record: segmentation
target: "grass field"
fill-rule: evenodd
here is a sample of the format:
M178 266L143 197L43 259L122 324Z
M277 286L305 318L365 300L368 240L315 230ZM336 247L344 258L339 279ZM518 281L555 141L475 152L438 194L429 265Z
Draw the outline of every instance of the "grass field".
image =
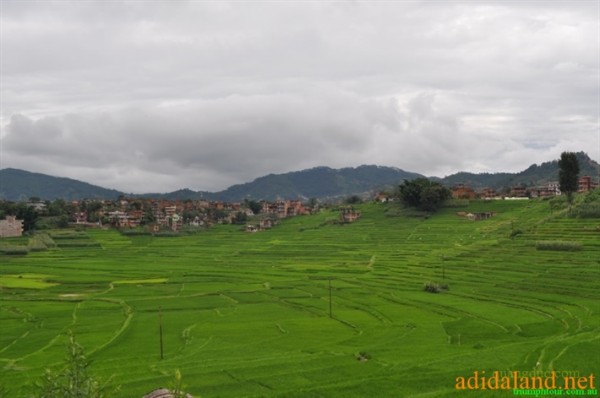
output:
M24 255L0 255L0 325L0 383L13 397L30 396L32 383L42 376L44 368L61 366L70 329L93 361L92 373L121 387L116 397L137 397L171 382L175 369L180 369L188 391L201 397L509 397L513 391L455 391L455 378L472 376L474 371L553 370L600 375L600 219L561 218L543 201L481 201L462 208L444 209L430 218L407 217L380 204L362 205L362 218L356 223L343 225L330 223L338 214L330 211L285 220L274 229L254 234L243 233L236 226L221 226L193 235L176 237L124 236L113 230L60 231L50 234L57 247ZM546 241L576 242L577 251L537 250L536 244ZM472 221L454 214L459 211L498 211L490 220ZM426 282L448 284L450 290L435 294L422 291ZM159 310L162 317L165 357L161 361L159 350ZM330 319L329 282L332 296Z

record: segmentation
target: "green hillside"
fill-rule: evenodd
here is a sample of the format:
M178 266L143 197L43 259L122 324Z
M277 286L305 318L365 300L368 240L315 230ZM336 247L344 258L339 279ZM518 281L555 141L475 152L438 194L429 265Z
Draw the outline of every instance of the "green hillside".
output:
M336 169L321 167L279 174L270 174L242 184L237 184L218 192L194 191L186 188L167 193L148 193L129 196L175 200L195 199L216 200L234 202L246 199L265 200L314 198L327 199L345 197L359 193L394 188L406 179L424 177L420 174L391 167L368 165ZM0 173L0 199L15 201L26 200L31 197L38 197L44 200L52 200L60 198L67 200L80 199L114 199L123 193L115 190L107 189L71 179L54 177L42 174L13 169L2 169ZM447 186L462 184L478 189L485 187L499 189L523 184L530 186L543 185L558 179L558 159L538 165L534 164L522 172L516 173L482 173L478 174L462 172L441 178L431 177ZM577 156L580 167L580 175L598 176L600 171L599 164L583 152L578 152Z
M22 256L0 256L1 311L0 358L0 384L13 396L27 396L30 384L41 376L45 367L60 367L69 330L73 330L93 361L91 372L122 387L115 397L140 397L152 389L169 384L176 369L180 369L188 391L201 397L512 397L512 391L455 391L455 378L472 376L474 372L552 370L600 375L600 220L594 210L596 201L581 196L571 214L595 216L590 218L567 217L568 209L560 198L549 201L476 201L461 207L445 208L431 217L418 217L391 204L361 205L362 217L353 224L339 224L336 210L288 219L270 230L254 234L242 233L238 227L221 225L205 232L177 237L125 236L113 230L55 231L48 236L58 247ZM579 251L541 250L543 241L575 244ZM165 359L159 360L158 308L162 308ZM455 213L496 212L490 220L472 221ZM425 292L423 286L429 282L450 287L436 294ZM332 298L330 319L329 280Z
M353 194L367 192L389 186L396 186L404 180L422 177L422 175L390 167L370 165L365 165L354 168L352 167L337 169L326 167L317 167L309 169L279 174L271 174L257 178L250 182L234 185L222 191L216 192L195 192L187 189L163 194L145 194L139 196L169 199L204 199L234 202L246 199L265 200L309 198L318 198L322 199L349 196Z
M53 200L57 199L72 200L85 198L92 199L115 199L123 193L112 189L107 189L73 179L67 178L50 176L45 174L28 172L29 171L8 168L0 170L0 199L15 201L25 201L32 197L40 198L43 200Z
M453 186L459 184L463 184L468 185L474 188L481 188L488 187L496 189L520 185L533 186L545 185L549 182L558 181L558 175L559 169L558 160L554 160L538 164L533 164L523 171L516 173L483 173L477 174L465 172L456 173L441 180L446 186ZM576 153L580 169L579 176L591 176L596 177L600 176L600 171L599 164L583 152Z

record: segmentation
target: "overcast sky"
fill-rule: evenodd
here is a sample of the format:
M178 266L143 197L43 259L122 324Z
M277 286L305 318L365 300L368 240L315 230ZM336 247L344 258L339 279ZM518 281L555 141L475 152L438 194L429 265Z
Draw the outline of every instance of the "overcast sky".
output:
M164 192L182 188L215 191L265 175L319 166L342 167L373 163L441 177L459 171L486 172L524 170L528 165L559 158L561 151L586 151L594 160L600 160L600 1L579 1L347 1L229 2L187 1L1 1L1 132L0 165L78 179L127 192Z

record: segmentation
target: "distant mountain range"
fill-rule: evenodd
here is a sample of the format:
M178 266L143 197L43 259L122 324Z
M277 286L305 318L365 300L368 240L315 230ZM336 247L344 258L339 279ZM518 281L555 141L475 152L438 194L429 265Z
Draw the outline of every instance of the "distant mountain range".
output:
M545 162L540 165L534 164L529 167L525 170L517 173L481 173L477 174L465 172L461 172L451 175L439 180L445 185L450 187L459 184L464 184L476 189L488 187L496 189L521 185L530 186L546 185L550 181L558 181L558 171L559 173L558 159L553 161ZM577 157L580 169L579 176L590 176L597 177L599 172L599 164L593 160L584 152L577 152Z
M44 200L53 200L59 198L70 200L86 198L91 199L115 199L121 195L165 199L195 199L218 200L234 202L246 199L265 200L283 199L334 198L394 187L404 180L417 178L423 175L391 167L365 165L354 168L333 169L328 167L317 167L305 170L281 174L270 174L247 183L234 185L220 192L199 192L185 189L167 193L151 193L139 195L131 195L112 189L107 189L73 179L57 177L10 168L0 170L0 199L15 201L37 197ZM478 174L462 172L442 178L431 177L449 187L459 184L466 184L476 189L486 187L497 189L523 184L528 186L543 185L550 181L558 181L558 159L538 165L533 165L520 173L482 173ZM582 151L577 154L581 171L580 175L598 176L598 164Z
M27 200L32 197L36 197L45 200L52 200L60 198L67 200L72 200L84 198L97 199L111 199L116 198L123 193L113 189L107 189L84 182L68 178L50 176L45 174L29 172L24 170L7 168L0 170L0 198L12 201L22 201Z

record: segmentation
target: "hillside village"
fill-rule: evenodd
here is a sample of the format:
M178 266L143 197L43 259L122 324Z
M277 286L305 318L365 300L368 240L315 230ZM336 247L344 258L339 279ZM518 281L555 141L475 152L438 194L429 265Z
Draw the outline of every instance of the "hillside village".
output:
M319 210L319 203L315 200L304 202L299 200L249 201L231 203L220 201L192 200L159 200L140 198L130 198L122 196L117 200L75 200L67 202L60 200L49 202L34 200L27 201L25 205L40 216L61 216L60 226L117 228L125 230L132 229L142 230L149 233L175 233L187 229L208 228L215 224L240 224L248 232L256 232L271 228L281 219L309 214ZM524 199L555 196L561 195L558 182L551 182L544 186L533 187L517 186L511 187L509 193L505 196L491 188L476 190L465 184L459 184L451 188L453 199L476 199L495 200ZM0 237L20 237L26 230L24 222L13 215L7 215L0 222ZM589 176L582 176L578 182L578 193L585 193L598 188L598 184ZM355 222L361 214L348 206L340 209L340 222ZM394 201L396 197L395 193L379 192L369 198L378 202Z
M527 198L548 197L561 195L558 181L553 181L541 186L537 186L529 187L522 185L511 187L507 196L502 196L499 191L489 188L484 188L480 190L475 190L464 184L458 184L451 189L453 198L460 199L492 199ZM578 192L581 193L592 191L598 188L598 183L589 176L582 176L578 181Z

